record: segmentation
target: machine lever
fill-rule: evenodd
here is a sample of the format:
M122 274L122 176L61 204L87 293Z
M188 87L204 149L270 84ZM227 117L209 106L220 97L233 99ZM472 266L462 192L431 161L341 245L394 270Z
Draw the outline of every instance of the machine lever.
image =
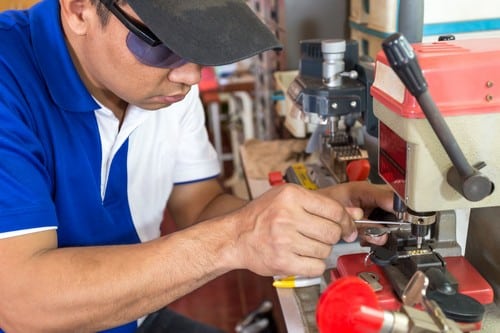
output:
M394 33L383 41L382 47L392 68L412 95L416 98L421 108L438 138L453 164L448 172L447 177L448 184L456 190L469 201L479 201L490 195L494 189L494 184L485 176L469 163L444 119L437 107L428 90L428 86L416 57L415 53L412 47L403 35L399 33ZM482 167L486 164L480 161L477 167Z

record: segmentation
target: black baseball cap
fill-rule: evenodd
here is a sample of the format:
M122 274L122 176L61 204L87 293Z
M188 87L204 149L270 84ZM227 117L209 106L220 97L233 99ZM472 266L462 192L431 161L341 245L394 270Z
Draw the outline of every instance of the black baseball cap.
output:
M272 49L278 50L282 48L275 36L247 4L244 0L127 0L128 3L146 25L167 47L183 58L191 62L203 65L214 66L232 63Z

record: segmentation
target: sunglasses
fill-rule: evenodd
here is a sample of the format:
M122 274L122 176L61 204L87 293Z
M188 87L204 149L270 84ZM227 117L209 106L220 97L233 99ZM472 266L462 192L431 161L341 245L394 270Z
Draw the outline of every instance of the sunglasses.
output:
M136 59L142 63L149 66L164 68L177 68L189 62L176 54L163 43L150 29L127 14L116 2L116 0L99 0L129 31L126 40L127 46Z

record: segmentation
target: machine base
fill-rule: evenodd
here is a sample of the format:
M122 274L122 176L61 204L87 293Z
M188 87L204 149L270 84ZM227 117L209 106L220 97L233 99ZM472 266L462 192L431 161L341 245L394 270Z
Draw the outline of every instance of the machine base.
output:
M332 282L341 277L348 276L358 276L363 273L372 275L380 285L376 294L380 305L384 310L391 311L399 311L401 306L400 300L394 291L389 280L386 276L382 268L368 260L365 266L366 253L341 255L338 259L336 269L332 270L330 275ZM446 266L448 271L458 281L458 292L473 298L482 304L489 304L493 302L494 298L494 294L492 288L488 283L466 259L460 255L455 257L445 257ZM477 323L476 329L480 328L481 323Z

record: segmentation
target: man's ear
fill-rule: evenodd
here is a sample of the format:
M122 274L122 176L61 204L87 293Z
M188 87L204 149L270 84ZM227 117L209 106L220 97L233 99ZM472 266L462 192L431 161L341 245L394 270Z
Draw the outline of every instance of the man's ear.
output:
M60 0L61 12L61 18L66 24L69 29L76 35L86 35L89 28L89 22L88 20L90 12L95 14L95 7L91 4L89 0Z

